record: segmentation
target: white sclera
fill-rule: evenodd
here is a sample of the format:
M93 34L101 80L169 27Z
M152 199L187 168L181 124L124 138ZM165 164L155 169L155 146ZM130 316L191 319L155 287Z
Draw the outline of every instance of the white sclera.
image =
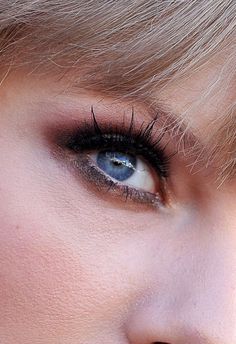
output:
M156 190L156 181L151 170L151 169L146 162L144 162L141 158L137 157L137 162L136 167L133 174L123 183L137 189L140 189L147 192L154 193Z

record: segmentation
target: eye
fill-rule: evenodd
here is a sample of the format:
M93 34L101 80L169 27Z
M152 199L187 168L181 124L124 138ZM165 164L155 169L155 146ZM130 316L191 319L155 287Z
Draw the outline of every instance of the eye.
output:
M100 192L119 197L125 201L132 200L139 203L152 205L158 207L167 205L168 197L167 191L169 174L169 155L166 154L166 142L163 138L163 135L153 130L156 120L153 120L145 125L136 126L133 115L129 124L125 124L125 121L119 125L111 122L99 124L92 109L92 122L88 121L71 131L61 133L57 140L58 144L72 154L73 167L75 168L76 173L81 175L85 179L92 190L96 187L99 192L97 196L102 196Z
M109 177L116 182L147 192L154 193L158 190L159 184L159 179L156 175L149 163L145 161L142 157L134 154L120 151L116 150L102 150L88 154L99 169Z

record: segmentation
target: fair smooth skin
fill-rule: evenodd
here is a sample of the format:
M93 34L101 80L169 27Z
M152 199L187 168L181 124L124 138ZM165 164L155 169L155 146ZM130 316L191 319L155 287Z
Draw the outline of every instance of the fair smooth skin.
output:
M121 196L99 190L93 183L85 180L84 176L70 168L70 159L67 154L59 149L54 139L57 129L69 128L89 117L92 104L100 121L123 120L124 112L128 117L133 105L137 122L149 121L145 106L141 104L120 102L87 92L68 92L66 80L58 82L54 77L41 77L21 72L8 74L0 89L1 106L0 127L0 305L0 336L2 344L147 344L158 343L181 344L231 344L236 342L236 227L235 180L227 181L219 189L215 180L214 166L198 166L194 174L189 166L197 159L180 153L173 156L169 183L170 203L159 210L130 200L125 201ZM186 109L198 100L217 73L219 65L211 66L186 79L165 88L161 96L172 110L181 116L203 146L212 120L229 105L233 98L230 92L222 92L199 108L193 107L186 118ZM175 142L170 142L167 149L174 150Z

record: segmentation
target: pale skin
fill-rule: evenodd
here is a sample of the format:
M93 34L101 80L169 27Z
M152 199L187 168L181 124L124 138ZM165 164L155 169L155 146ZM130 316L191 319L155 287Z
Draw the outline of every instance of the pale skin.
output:
M0 147L0 335L2 344L101 344L147 344L158 343L181 344L231 344L236 342L236 227L235 180L231 179L218 188L215 179L214 166L200 167L197 173L191 173L183 154L174 155L171 165L171 203L158 210L145 205L103 192L70 169L67 155L57 151L53 134L57 129L71 126L89 116L92 104L101 121L122 120L124 113L130 114L132 105L136 110L136 119L141 122L149 119L144 105L118 102L100 95L87 92L69 93L66 80L56 81L54 76L41 77L21 72L8 74L1 86ZM188 106L199 99L211 77L217 73L219 65L206 68L183 82L177 82L163 91L162 96L175 113L183 114ZM204 145L209 123L231 102L233 94L221 92L221 100L216 103L213 98L204 104L202 111L196 109L184 117L185 125L191 127L199 142Z

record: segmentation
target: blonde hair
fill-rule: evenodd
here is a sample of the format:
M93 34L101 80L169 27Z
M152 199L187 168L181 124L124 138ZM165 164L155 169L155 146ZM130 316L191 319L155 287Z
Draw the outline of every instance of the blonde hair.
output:
M139 97L144 100L152 95L153 90L163 87L176 78L180 78L195 70L223 50L227 51L227 61L230 78L226 82L231 82L235 75L236 2L232 0L192 0L188 1L160 0L63 0L1 0L0 5L0 63L8 68L38 66L46 71L55 66L63 73L74 68L80 71L78 82L84 88L116 97ZM213 137L214 142L219 134L226 135L224 142L227 147L227 159L222 170L225 176L233 175L236 165L236 118L234 109L235 103L224 117L224 125L219 127ZM221 148L215 145L213 150L220 151Z

